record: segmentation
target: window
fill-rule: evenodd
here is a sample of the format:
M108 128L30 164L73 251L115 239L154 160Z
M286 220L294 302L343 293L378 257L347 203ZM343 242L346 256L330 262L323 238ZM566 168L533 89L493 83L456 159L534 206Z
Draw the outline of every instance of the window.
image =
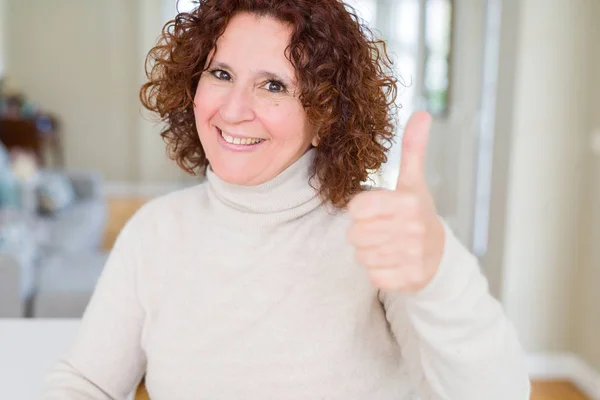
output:
M197 7L197 0L163 0L163 2L165 21L171 20L176 16L178 12L188 12L192 10Z
M177 3L177 8L179 12L188 12L194 9L197 5L195 1L193 0L179 0L178 5Z
M386 41L390 55L393 61L393 71L399 82L397 102L401 109L397 120L401 131L411 113L418 109L426 109L435 116L442 117L447 114L450 100L450 70L452 34L452 17L453 13L452 0L346 0L346 3L357 9L357 14L366 21L368 25ZM371 176L377 185L388 187L393 186L399 172L400 152L399 139L390 151L387 165L378 173Z

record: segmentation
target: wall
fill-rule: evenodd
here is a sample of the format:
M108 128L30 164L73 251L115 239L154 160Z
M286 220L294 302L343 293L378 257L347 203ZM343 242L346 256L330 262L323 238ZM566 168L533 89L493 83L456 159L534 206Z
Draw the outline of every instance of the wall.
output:
M6 8L6 0L0 0L0 77L2 77L4 73L6 52L6 25L7 21Z
M594 153L588 152L586 156L589 168L584 192L585 203L581 221L583 234L582 243L582 268L577 280L577 301L571 311L575 318L574 330L575 338L575 349L579 355L600 372L600 343L598 339L600 330L600 292L599 288L600 280L600 220L600 210L598 206L600 202L600 148ZM600 76L595 73L590 76L592 89L588 96L591 115L591 131L595 131L598 140L600 136ZM593 57L592 65L592 71L600 71L600 26L595 22L591 36L593 45L590 49ZM595 21L600 20L600 2L595 1L590 14Z
M509 316L514 322L527 351L552 351L571 350L573 342L573 321L571 314L575 293L573 280L580 265L579 252L580 233L579 216L585 163L583 157L589 130L589 78L592 74L589 52L593 43L590 34L594 21L589 12L595 0L580 0L575 3L558 0L514 0L503 3L508 21L503 22L501 57L500 88L497 109L495 162L494 169L490 233L490 251L485 260L501 271L502 283L500 290L502 301ZM505 22L517 22L513 27Z
M167 159L164 145L155 126L143 118L138 98L138 90L143 81L143 61L146 53L160 32L164 10L163 0L133 1L108 0L104 1L34 0L7 0L10 13L7 32L9 40L7 69L11 78L25 93L46 109L60 116L63 122L63 137L67 167L93 169L102 172L108 181L177 182L183 175L174 164Z
M490 194L487 248L481 259L481 263L489 282L491 292L501 300L504 287L506 232L507 204L507 194L509 182L510 152L513 137L514 101L516 93L516 77L518 61L518 48L517 44L520 37L520 29L522 8L520 0L505 0L500 9L500 26L497 33L499 37L497 60L496 94L493 123L492 144L492 170L490 186ZM488 115L488 120L493 118Z
M448 219L454 231L466 246L472 247L474 203L474 192L477 136L479 131L478 121L480 116L482 81L484 38L485 0L454 0L454 28L453 35L449 118L434 119L431 134L432 139L428 151L428 160L430 168L437 176L440 186L434 193L439 213Z
M165 182L194 180L174 166L174 162L167 157L165 144L160 135L160 127L155 121L155 116L142 109L141 105L137 103L138 116L144 116L139 119L138 144L138 179L143 182ZM174 2L163 0L137 0L137 13L139 17L138 30L137 59L136 63L138 67L137 78L138 87L142 85L146 78L143 67L147 53L155 44L165 22L176 15L176 7L166 7L165 3L174 5Z

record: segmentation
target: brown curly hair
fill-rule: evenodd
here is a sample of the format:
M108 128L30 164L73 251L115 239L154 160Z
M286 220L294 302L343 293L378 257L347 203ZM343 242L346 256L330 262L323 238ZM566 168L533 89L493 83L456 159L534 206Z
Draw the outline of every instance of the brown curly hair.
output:
M391 62L384 41L373 39L374 35L351 8L339 0L199 0L195 9L188 13L181 13L165 24L156 46L151 49L146 60L146 74L149 80L141 88L140 99L144 107L158 114L166 126L160 134L166 142L169 155L183 169L192 175L197 171L204 174L208 163L196 129L193 108L193 101L198 83L211 51L234 15L241 12L248 12L261 16L270 16L291 26L292 34L286 55L295 68L300 87L300 99L311 123L318 128L318 144L313 172L319 180L320 196L337 207L345 207L352 196L361 190L361 184L367 180L370 172L379 169L387 160L387 153L393 140L395 102L397 91L396 80L391 73Z

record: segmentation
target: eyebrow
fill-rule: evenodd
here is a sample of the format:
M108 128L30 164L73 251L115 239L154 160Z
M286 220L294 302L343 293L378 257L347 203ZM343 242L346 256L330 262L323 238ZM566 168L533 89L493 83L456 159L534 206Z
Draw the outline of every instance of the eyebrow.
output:
M255 72L259 76L271 80L279 81L283 83L294 84L296 82L290 79L287 79L273 72L265 70L259 70ZM213 64L211 64L211 68L222 69L232 71L234 70L227 63L221 62L216 62Z

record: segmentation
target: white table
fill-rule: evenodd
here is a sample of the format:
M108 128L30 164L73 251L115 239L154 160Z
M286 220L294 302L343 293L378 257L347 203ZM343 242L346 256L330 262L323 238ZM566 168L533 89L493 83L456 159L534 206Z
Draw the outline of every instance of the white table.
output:
M41 399L45 375L49 371L68 348L74 339L79 323L79 319L0 319L0 399L23 400Z

